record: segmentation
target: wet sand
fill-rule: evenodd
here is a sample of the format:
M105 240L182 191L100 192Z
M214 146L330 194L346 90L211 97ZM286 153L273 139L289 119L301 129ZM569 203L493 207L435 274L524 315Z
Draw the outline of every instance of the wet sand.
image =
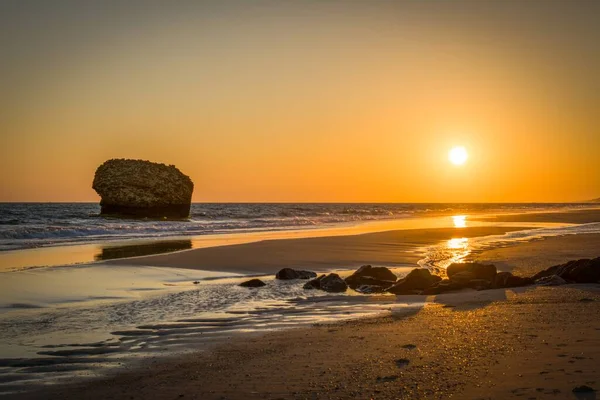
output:
M390 231L355 235L296 239L267 240L253 243L197 249L168 254L109 261L104 264L113 265L155 266L194 269L210 271L222 271L246 273L273 273L284 267L313 269L319 271L323 271L340 268L351 269L367 264L391 267L416 266L418 261L423 258L423 253L414 250L454 238L467 238L490 235L499 235L511 231L527 229L523 227L473 227L467 228L416 229Z
M422 248L455 238L468 238L491 235L500 235L507 232L527 229L538 224L571 224L600 222L600 209L589 209L572 211L507 215L501 215L483 218L479 216L468 217L467 224L476 225L480 222L506 224L502 226L472 226L464 227L390 230L379 232L318 237L266 240L256 242L195 249L181 252L120 260L112 260L105 263L111 265L123 265L154 266L246 273L273 273L284 267L313 269L323 271L342 268L351 269L365 264L392 267L414 266L423 256L423 252L415 252L415 248ZM431 218L429 223L440 224L435 218Z
M534 398L538 399L575 398L570 391L578 385L600 388L600 323L596 317L600 312L600 286L590 286L501 290L442 295L424 307L382 317L278 332L222 345L211 353L194 355L160 363L150 362L142 369L123 373L111 379L55 389L21 398L72 399L146 399L150 398L219 399L364 399L421 398L434 399L457 398L480 399Z
M499 270L510 271L517 275L524 276L530 276L548 267L564 263L571 260L582 258L594 258L600 256L600 234L586 234L557 237L551 237L536 241L523 243L513 246L484 251L471 257L475 260L482 260L495 264Z

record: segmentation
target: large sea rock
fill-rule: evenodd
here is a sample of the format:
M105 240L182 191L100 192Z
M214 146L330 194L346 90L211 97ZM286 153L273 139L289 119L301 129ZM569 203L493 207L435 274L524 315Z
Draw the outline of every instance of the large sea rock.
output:
M141 160L119 159L106 160L96 171L92 187L101 196L101 214L115 216L161 218L185 218L189 216L193 189L194 185L191 179L174 166Z

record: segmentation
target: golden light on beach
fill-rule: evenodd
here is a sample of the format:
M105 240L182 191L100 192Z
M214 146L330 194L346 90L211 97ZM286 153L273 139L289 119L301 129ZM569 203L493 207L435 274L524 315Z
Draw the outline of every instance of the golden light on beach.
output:
M455 228L465 228L466 226L466 216L464 215L455 215L457 216L452 216L453 223Z
M447 248L450 249L466 249L468 245L468 238L454 238L447 241Z
M28 399L185 398L294 398L305 395L331 398L487 398L494 399L554 397L595 399L600 390L600 301L600 73L600 0L304 1L243 0L161 1L0 1L0 328L0 365L0 398Z
M464 146L456 146L451 149L448 154L448 158L451 163L455 165L464 165L468 158L468 154Z

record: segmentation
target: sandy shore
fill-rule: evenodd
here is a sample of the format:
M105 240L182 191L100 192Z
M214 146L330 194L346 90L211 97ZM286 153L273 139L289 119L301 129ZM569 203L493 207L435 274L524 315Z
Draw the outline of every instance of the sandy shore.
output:
M456 238L469 238L492 235L499 235L509 232L527 229L530 223L592 223L600 221L600 209L511 215L501 215L484 219L477 216L469 217L469 221L484 221L498 223L510 223L512 226L484 226L466 227L392 230L380 232L347 235L289 239L267 240L249 243L195 249L182 252L118 260L105 261L109 265L130 265L167 267L260 274L261 273L273 273L284 267L299 268L307 268L322 271L334 269L351 269L367 264L395 267L415 266L418 261L423 258L423 253L414 250ZM540 259L540 264L545 265L563 257L552 259ZM543 254L549 254L548 248L553 248L557 241L552 241L550 245L543 249ZM571 252L563 251L561 255L573 257L580 249ZM584 247L592 249L594 239L590 239ZM564 246L571 246L580 239L575 239ZM503 264L503 268L511 269L509 264Z
M380 265L390 267L414 266L423 256L423 252L418 252L414 249L436 244L454 238L467 238L491 235L498 235L512 231L526 229L522 227L472 227L467 228L416 229L400 230L354 235L296 239L267 240L253 243L196 249L177 253L108 261L106 265L125 265L154 266L248 273L273 273L284 267L299 268L307 268L322 271L339 268L350 269L366 264Z
M439 296L434 302L398 315L278 332L225 345L211 353L188 356L176 361L149 363L143 369L125 373L111 379L57 389L22 398L68 399L143 399L147 398L238 399L283 399L456 398L478 399L535 398L574 398L570 390L579 385L600 386L600 322L594 316L600 315L600 286L589 286L490 291Z
M473 260L481 260L495 264L499 270L510 271L517 275L530 276L551 266L564 263L570 260L582 258L594 258L600 256L600 234L587 234L583 235L576 235L546 238L542 240L523 243L517 245L485 251L473 256Z

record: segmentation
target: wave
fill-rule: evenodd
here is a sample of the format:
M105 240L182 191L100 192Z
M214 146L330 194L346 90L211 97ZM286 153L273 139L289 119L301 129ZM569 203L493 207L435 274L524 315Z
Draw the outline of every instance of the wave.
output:
M0 207L0 250L8 250L65 244L109 240L170 237L271 230L308 229L332 225L450 213L475 213L514 210L555 210L563 208L584 207L590 205L556 204L418 204L406 203L384 204L338 204L334 203L316 204L192 204L190 218L182 221L128 220L103 218L99 216L99 205L90 203L2 203Z

